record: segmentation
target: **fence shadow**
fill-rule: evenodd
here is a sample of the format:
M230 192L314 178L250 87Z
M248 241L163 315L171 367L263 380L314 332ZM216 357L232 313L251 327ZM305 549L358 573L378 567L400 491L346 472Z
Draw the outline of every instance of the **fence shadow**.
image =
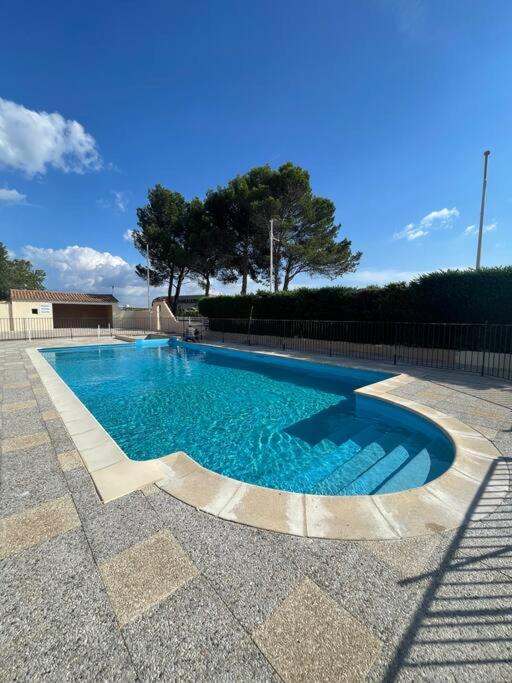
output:
M475 516L487 513L496 502L496 493L508 485L508 474L512 458L503 457L496 460L480 488L466 517L464 524L459 528L436 569L425 574L402 580L400 584L405 585L428 579L428 587L382 679L386 682L426 680L433 681L462 680L487 681L511 681L512 675L512 496L507 497L494 513L477 522Z

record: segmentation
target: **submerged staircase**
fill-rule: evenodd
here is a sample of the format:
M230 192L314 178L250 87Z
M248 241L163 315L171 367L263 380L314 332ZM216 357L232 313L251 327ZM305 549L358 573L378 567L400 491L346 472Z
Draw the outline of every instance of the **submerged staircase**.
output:
M352 495L391 492L408 488L412 479L425 481L429 475L434 475L431 453L437 451L436 439L419 433L412 435L402 432L397 428L392 428L385 432L376 425L371 425L355 417L347 416L338 423L337 429L327 436L318 444L324 453L311 465L287 481L287 490L303 490L313 494L324 495Z

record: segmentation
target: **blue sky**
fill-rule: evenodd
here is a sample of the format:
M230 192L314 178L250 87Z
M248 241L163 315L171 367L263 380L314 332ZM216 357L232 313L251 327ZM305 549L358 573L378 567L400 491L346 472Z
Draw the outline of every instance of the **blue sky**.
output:
M511 106L512 43L510 36L512 5L509 1L381 0L260 1L122 2L4 3L0 13L0 237L17 256L27 255L48 272L47 287L108 292L113 283L120 299L131 304L144 303L144 284L134 276L132 266L140 259L123 233L135 226L135 208L144 204L147 189L158 181L190 198L256 165L269 163L275 166L290 160L310 170L314 191L335 201L342 231L364 255L359 271L340 282L361 285L411 277L416 273L440 268L473 266L480 199L483 150L491 149L483 265L512 263ZM325 281L304 279L296 284L323 285Z

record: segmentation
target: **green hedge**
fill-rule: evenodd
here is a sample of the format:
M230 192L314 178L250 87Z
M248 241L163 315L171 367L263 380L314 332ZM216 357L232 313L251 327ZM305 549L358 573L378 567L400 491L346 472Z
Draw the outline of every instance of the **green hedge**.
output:
M471 270L452 270L435 272L421 276L409 284L395 283L382 287L353 288L343 287L329 287L318 289L304 288L272 294L264 292L243 296L222 296L200 299L199 310L202 315L212 318L248 318L252 309L252 317L263 319L391 321L428 322L479 322L512 323L512 266Z

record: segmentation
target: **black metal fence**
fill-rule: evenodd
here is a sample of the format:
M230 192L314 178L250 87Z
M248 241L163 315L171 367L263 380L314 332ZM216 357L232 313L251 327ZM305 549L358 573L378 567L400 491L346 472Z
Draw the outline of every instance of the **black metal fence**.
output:
M288 350L383 361L395 364L401 363L440 368L463 370L512 380L512 325L495 324L407 323L344 321L266 320L258 319L210 319L208 338L222 341L274 347Z
M115 334L140 335L152 333L175 334L184 336L194 329L198 328L203 338L208 325L208 319L184 317L174 321L169 318L158 319L154 313L151 315L143 313L123 318L115 318L113 322L109 322L102 318L65 319L48 317L18 318L10 319L6 318L0 319L0 341L15 340L28 340L62 338L89 337L107 337Z

